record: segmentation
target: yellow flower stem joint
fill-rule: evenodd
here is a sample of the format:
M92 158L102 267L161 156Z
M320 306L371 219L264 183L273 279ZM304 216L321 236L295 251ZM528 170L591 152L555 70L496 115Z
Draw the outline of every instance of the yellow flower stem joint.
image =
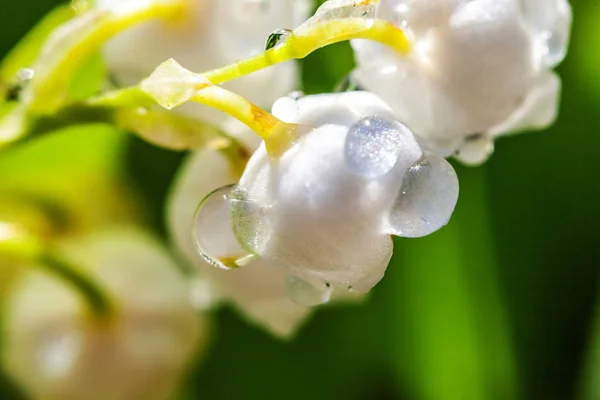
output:
M284 152L297 137L299 133L299 126L294 124L285 123L266 111L241 96L222 88L219 86L208 86L208 87L198 90L192 101L212 107L228 114L242 122L256 133L264 140L268 153L272 156L276 157Z

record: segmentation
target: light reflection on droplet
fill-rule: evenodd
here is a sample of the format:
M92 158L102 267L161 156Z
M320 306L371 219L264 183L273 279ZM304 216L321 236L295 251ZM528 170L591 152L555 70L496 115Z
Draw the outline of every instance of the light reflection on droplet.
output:
M345 150L346 162L355 173L368 178L376 178L384 175L391 171L396 163L402 150L400 145L402 141L403 136L412 134L405 126L398 122L379 117L367 117L362 119L352 126L349 131L346 139Z
M265 46L265 50L269 50L274 48L284 43L287 39L293 35L293 31L289 29L278 29L271 33L267 39Z

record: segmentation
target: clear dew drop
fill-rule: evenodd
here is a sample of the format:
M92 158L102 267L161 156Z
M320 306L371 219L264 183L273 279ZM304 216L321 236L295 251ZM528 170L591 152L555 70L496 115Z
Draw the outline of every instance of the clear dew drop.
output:
M265 50L269 50L274 48L280 45L293 35L293 31L289 29L278 29L271 33L267 39L265 46Z
M412 135L409 130L405 126L398 122L379 117L374 116L363 118L351 127L346 138L345 149L345 155L346 161L350 168L356 173L367 178L376 178L384 175L391 171L395 165L402 150L400 145L404 136L408 134Z
M258 202L251 200L246 190L240 186L234 186L229 195L229 215L234 235L241 247L251 254L258 255L261 253L269 234L268 215L268 208L264 207Z
M241 266L238 261L244 259L248 256L248 252L243 249L238 242L234 234L230 220L230 204L231 192L235 189L235 185L230 185L217 190L207 196L201 203L197 209L194 222L193 235L195 244L197 249L206 262L216 267L223 269L233 269Z
M547 31L540 34L538 40L540 49L541 61L544 66L552 68L558 65L565 57L567 52L568 32L555 32Z
M447 224L457 203L459 188L457 176L451 165L444 159L435 155L427 155L409 168L405 175L402 186L389 218L390 233L397 236L414 238L428 235L438 230Z
M21 68L17 73L17 77L21 82L25 82L33 79L35 74L34 70L30 68Z
M331 285L324 284L322 288L318 288L299 278L294 276L288 276L286 283L289 297L296 303L303 306L312 307L327 303L330 299L333 291Z

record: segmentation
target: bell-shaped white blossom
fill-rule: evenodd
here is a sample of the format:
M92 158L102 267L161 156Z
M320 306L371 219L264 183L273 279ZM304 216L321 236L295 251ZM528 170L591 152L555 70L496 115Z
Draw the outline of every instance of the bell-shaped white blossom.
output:
M310 96L299 99L283 98L274 105L273 112L281 120L314 128L300 137L280 158L270 158L263 144L253 155L238 185L224 187L208 196L201 204L196 216L196 244L203 256L214 265L224 269L241 267L243 272L248 261L258 260L270 268L286 272L289 295L298 303L311 306L328 301L334 289L366 293L383 277L393 251L391 235L418 237L432 233L447 223L457 201L458 183L454 170L445 160L436 155L424 154L409 130L398 121L391 109L376 96L366 92Z
M282 28L293 29L308 16L311 2L307 0L189 0L189 11L182 20L148 23L121 33L107 44L104 52L110 69L119 85L136 85L165 60L173 58L189 69L199 73L224 66L245 58L258 54L264 50L267 39L273 31ZM270 106L275 99L297 88L297 67L291 62L272 67L228 83L224 86L262 106ZM198 117L218 125L226 118L220 112L199 106L186 105L179 110ZM134 2L140 0L97 0L98 7L122 7L127 2Z
M57 399L123 400L140 399L163 399L172 394L184 369L195 354L200 340L205 336L203 322L191 305L188 283L178 274L177 267L168 254L155 241L136 231L118 229L95 234L68 242L63 248L73 265L85 267L85 271L108 295L115 312L106 318L94 318L78 291L59 278L52 275L41 266L31 265L29 270L20 277L6 300L3 324L3 360L6 371L32 398Z
M558 107L560 80L551 70L565 57L570 32L571 12L568 0L381 0L377 12L377 17L391 22L406 32L413 45L412 53L406 57L376 43L360 40L353 41L358 67L353 75L362 87L377 94L389 104L405 124L410 127L423 145L443 156L455 154L466 163L475 164L485 161L493 150L494 137L510 132L547 126L555 119Z
M205 149L189 156L183 167L172 189L168 209L168 224L171 236L178 251L189 263L198 269L199 278L197 294L199 306L205 307L218 300L230 303L252 322L265 328L277 336L288 337L294 333L309 314L309 310L294 303L287 296L284 271L268 266L261 262L254 262L245 269L237 271L226 271L215 268L207 263L196 251L192 235L194 228L194 214L201 200L215 190L238 181L232 163L223 153L212 149ZM205 228L207 235L212 235L217 227L209 223ZM221 239L217 237L213 240L217 241Z

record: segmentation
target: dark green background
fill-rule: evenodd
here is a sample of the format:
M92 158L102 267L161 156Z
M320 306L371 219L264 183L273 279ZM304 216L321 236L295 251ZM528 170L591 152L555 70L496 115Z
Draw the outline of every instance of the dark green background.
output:
M594 328L600 263L600 177L598 159L600 140L600 6L599 0L573 0L575 19L570 55L559 70L565 84L560 121L548 131L520 135L498 141L495 156L483 167L473 169L457 166L461 187L461 198L451 224L440 232L421 240L397 239L395 255L386 277L364 305L321 309L292 343L279 342L247 324L228 309L216 312L215 340L205 360L193 372L186 395L188 399L379 399L448 400L577 399L589 380L600 381L600 364L593 373L584 373L595 338L600 342L600 333ZM131 138L127 172L148 201L158 230L162 230L162 209L168 185L182 155L164 151ZM303 62L306 92L330 91L352 67L352 57L347 45L338 45L316 53ZM0 16L0 54L4 54L47 11L59 2L55 0L2 0ZM12 400L20 397L0 380L0 399ZM600 399L600 390L586 399Z

